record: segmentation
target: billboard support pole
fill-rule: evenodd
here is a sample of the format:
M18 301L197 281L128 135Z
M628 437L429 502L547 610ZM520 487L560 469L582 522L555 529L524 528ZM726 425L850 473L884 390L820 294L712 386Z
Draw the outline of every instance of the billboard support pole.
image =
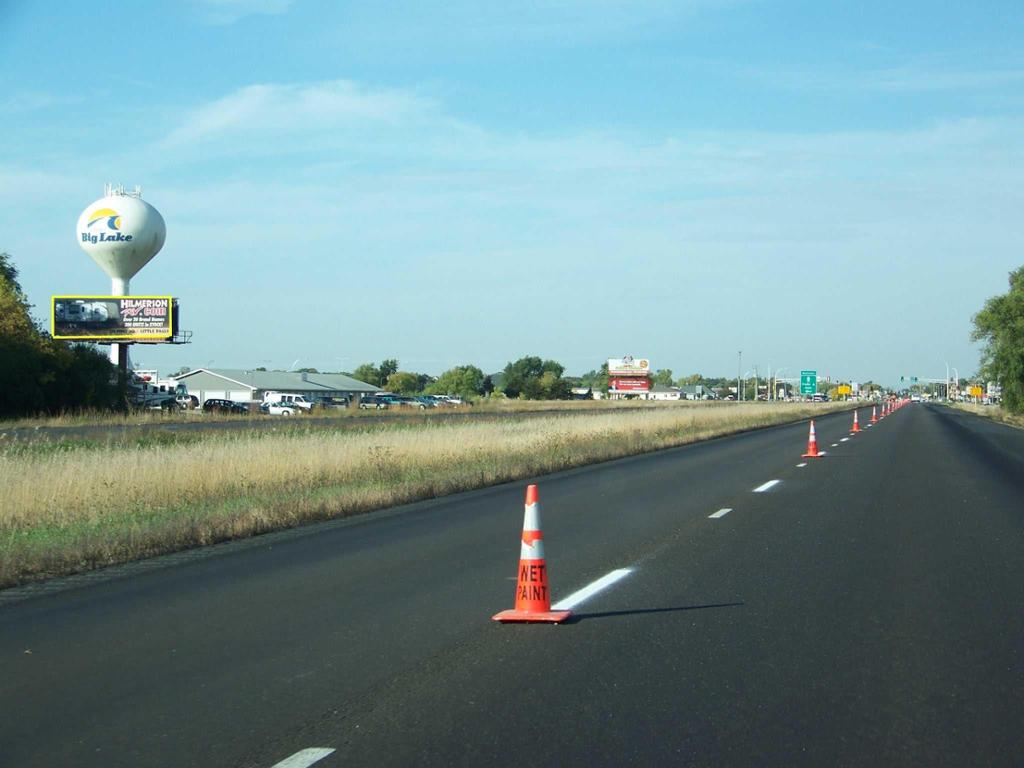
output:
M127 378L128 364L128 344L113 343L111 346L110 357L111 363L118 366L120 373ZM129 278L123 278L113 277L111 287L111 296L129 296Z

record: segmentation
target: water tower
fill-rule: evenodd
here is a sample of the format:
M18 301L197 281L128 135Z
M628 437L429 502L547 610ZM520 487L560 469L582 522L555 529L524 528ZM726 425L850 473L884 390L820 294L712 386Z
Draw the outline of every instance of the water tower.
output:
M141 199L141 190L138 186L133 191L107 184L103 197L86 207L78 219L75 238L80 246L112 280L111 296L129 296L129 280L162 249L166 236L166 226L161 214L152 206ZM127 370L127 344L113 343L111 347L111 361Z

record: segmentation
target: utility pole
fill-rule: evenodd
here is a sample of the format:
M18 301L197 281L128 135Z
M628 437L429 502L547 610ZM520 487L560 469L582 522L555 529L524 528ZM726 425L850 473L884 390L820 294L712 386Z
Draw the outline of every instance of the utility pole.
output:
M736 396L737 400L737 403L739 403L741 399L741 393L740 386L741 382L742 364L742 353L741 349L738 353L737 385L737 392Z

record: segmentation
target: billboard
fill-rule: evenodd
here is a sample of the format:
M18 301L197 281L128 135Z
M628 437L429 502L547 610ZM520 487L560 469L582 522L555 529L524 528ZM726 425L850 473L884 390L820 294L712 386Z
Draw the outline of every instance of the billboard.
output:
M628 377L609 377L608 384L609 390L623 392L646 392L650 391L651 383L649 378L638 376L632 376Z
M651 374L650 363L649 359L637 359L630 356L622 358L608 360L608 372L610 376L622 375L627 376L648 376Z
M146 340L170 339L173 334L172 310L173 298L168 296L62 296L51 297L51 331L54 338L61 339L91 341Z

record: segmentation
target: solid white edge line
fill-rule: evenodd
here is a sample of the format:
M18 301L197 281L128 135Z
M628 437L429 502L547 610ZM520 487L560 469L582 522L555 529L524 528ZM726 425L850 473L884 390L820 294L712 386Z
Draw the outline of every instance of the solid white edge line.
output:
M732 511L732 508L723 508L709 515L709 519L717 519L722 517Z
M755 488L752 492L759 493L764 492L772 488L780 483L781 481L777 479L773 479Z
M551 606L551 611L569 610L582 603L599 592L615 583L631 573L633 569L629 568L615 570L598 579L590 584Z
M306 748L281 761L270 768L307 768L326 757L335 752L334 748Z
M833 447L838 447L838 443L834 443L830 446Z

